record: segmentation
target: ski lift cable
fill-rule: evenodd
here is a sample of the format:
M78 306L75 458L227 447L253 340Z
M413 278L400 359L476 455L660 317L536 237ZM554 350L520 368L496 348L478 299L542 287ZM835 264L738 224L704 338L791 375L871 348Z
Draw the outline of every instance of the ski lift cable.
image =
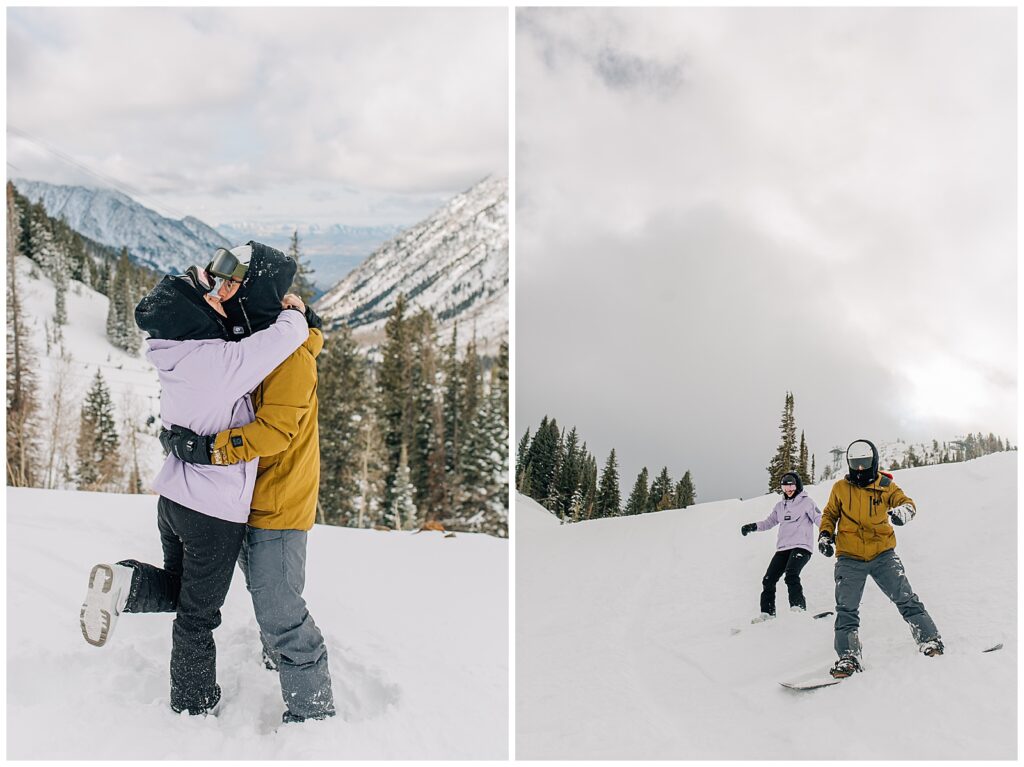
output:
M182 219L187 216L165 204L158 205L151 201L147 200L147 195L130 185L89 167L65 153L51 146L34 136L14 126L8 125L6 130L27 141L36 145L56 158L104 182L108 185L134 199L146 201L156 209L162 208L178 219ZM8 162L11 167L17 168Z

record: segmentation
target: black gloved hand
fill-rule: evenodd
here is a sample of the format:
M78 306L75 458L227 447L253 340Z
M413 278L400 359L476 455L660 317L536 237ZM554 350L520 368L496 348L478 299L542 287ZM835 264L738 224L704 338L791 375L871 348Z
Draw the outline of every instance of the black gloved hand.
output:
M309 328L313 328L322 329L322 319L314 311L311 306L307 304L305 311L305 317Z
M749 533L756 531L757 527L756 523L751 523L741 526L741 532L744 537Z
M170 430L165 428L161 430L160 441L166 453L170 453L183 462L202 465L212 465L210 452L212 437L200 435L185 427L172 425Z
M832 534L827 531L822 531L819 536L818 541L818 546L819 550L824 556L829 557L833 556L834 550L834 539Z

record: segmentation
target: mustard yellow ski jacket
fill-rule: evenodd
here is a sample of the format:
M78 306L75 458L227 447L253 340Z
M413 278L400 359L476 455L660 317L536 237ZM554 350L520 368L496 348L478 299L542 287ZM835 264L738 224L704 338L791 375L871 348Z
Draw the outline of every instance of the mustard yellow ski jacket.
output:
M866 487L859 487L844 479L837 481L833 486L827 503L822 512L820 531L827 531L835 537L836 555L849 557L868 562L886 551L896 547L896 536L886 511L905 503L914 504L887 474L880 473L875 481Z
M252 394L255 420L247 425L218 432L211 451L218 461L228 464L260 457L248 524L256 528L310 530L316 517L320 469L316 359L323 347L323 334L313 327L306 342L268 375Z

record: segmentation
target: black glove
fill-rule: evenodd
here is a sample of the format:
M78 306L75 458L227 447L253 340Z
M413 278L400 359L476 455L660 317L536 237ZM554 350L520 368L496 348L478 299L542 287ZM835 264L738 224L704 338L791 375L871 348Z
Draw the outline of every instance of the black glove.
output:
M744 537L749 533L756 531L757 527L756 523L751 523L741 526L741 532Z
M206 465L213 465L210 454L213 437L200 435L185 427L172 425L170 430L165 428L161 430L160 441L166 453L172 453L180 460L187 463Z
M313 328L322 329L322 320L314 311L310 305L306 305L305 314L306 321L309 328Z
M834 539L832 534L827 531L822 531L819 536L818 543L819 550L824 556L829 557L833 556L834 550Z

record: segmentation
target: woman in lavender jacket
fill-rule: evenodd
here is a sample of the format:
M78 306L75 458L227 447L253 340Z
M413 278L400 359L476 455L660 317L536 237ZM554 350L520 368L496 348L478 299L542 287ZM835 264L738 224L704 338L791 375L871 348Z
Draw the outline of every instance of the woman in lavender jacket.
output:
M741 532L745 537L749 532L769 530L779 525L777 551L770 562L762 582L763 588L760 598L761 614L751 622L764 621L775 617L775 602L776 584L784 573L791 611L806 611L806 604L800 580L800 572L810 559L814 544L815 534L821 519L821 512L804 490L800 477L796 472L788 472L780 479L784 497L775 506L767 518L759 522L742 525Z
M121 612L176 612L172 633L170 706L176 713L207 714L218 704L221 692L216 682L216 650L212 632L220 623L220 615L245 531L258 460L221 467L186 464L171 453L151 486L158 492L157 523L165 559L162 568L134 560L96 565L90 574L89 587L80 618L83 636L96 647L105 644ZM185 275L167 276L139 303L135 313L136 324L149 335L147 357L157 370L161 386L161 417L165 424L185 424L201 435L244 425L255 419L249 392L307 339L308 329L302 301L293 296L283 297L295 273L258 275L276 284L278 292L268 291L280 313L274 325L238 342L229 341L222 308L210 294L212 279L203 271L192 266Z

